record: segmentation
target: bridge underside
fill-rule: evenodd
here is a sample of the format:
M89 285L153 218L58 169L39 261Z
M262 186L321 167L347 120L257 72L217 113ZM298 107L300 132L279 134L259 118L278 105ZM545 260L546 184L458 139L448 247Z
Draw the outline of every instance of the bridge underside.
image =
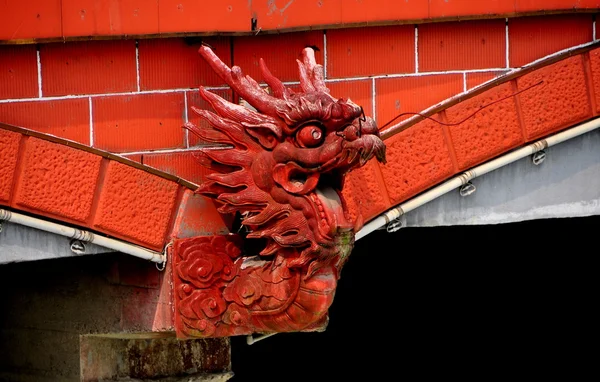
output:
M444 195L402 216L404 226L410 227L429 226L473 225L508 223L538 219L578 217L600 215L600 133L594 131L545 150L546 156L544 162L535 166L530 158L522 159L514 163L484 175L472 181L476 188L476 193L462 197L458 190Z

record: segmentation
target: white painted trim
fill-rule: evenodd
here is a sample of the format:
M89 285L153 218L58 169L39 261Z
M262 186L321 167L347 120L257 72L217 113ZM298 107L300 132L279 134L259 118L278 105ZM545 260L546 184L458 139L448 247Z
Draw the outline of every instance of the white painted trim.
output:
M140 74L139 55L139 40L137 40L135 41L136 51L136 76L137 92L139 92L141 91L140 84Z
M513 72L526 68L533 66L540 62L555 56L581 48L584 48L595 43L592 41L590 42L589 42L574 46L568 48L548 55L541 58L535 60L519 68L514 68L510 71Z
M183 112L184 119L184 123L188 123L189 122L188 115L188 103L187 92L184 92L184 114ZM185 128L184 140L184 144L186 148L189 148L189 130Z
M324 53L323 51L324 63L323 62L324 70L324 78L327 79L328 74L327 70L328 64L327 46L327 42L326 31L323 31L323 47Z
M419 73L419 66L418 47L418 27L419 26L415 25L415 73Z
M137 155L141 154L145 155L158 154L167 154L174 153L191 152L205 150L220 150L232 148L232 146L220 145L210 145L205 146L194 146L187 148L168 149L150 150L129 152L119 153L112 152L112 154L122 156Z
M137 245L99 235L91 232L37 218L6 210L0 208L0 221L6 221L52 233L84 242L91 243L150 261L158 263L165 263L166 259L165 254L150 250Z
M374 121L377 121L376 116L376 89L375 78L372 78L372 117Z
M506 57L506 68L510 68L509 51L509 20L507 17L505 20L505 33L506 51L505 53Z
M89 103L88 101L89 109L89 146L92 147L94 146L94 139L93 120L92 101L92 97L88 97Z
M467 92L468 88L467 90L467 74L465 71L463 74L463 92Z
M134 92L107 93L95 94L70 95L62 96L57 96L37 98L4 99L0 99L0 103L14 103L19 102L42 101L51 101L71 99L79 99L91 97L91 98L124 96L133 95L161 94L176 93L180 93L198 90L194 88L181 88L177 89L171 89L157 90ZM206 87L207 90L228 90L230 87Z
M505 71L508 69L506 68L488 68L484 69L458 70L428 72L411 73L393 74L382 75L368 76L354 77L342 78L330 79L326 80L327 83L340 82L354 81L367 80L373 78L378 79L393 78L416 77L432 76L450 74L478 73Z
M36 50L37 66L38 86L38 97L41 98L43 97L42 88L42 80L41 61L41 57L40 55L39 44Z

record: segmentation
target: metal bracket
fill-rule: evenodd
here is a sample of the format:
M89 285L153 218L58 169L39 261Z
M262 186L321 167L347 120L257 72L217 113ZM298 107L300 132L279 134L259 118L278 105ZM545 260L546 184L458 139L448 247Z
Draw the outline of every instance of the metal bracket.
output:
M546 152L543 150L541 150L533 154L532 159L533 164L537 166L542 164L546 158Z
M476 186L470 182L468 182L463 185L460 188L459 192L461 197L465 197L470 195L476 192Z
M80 255L85 254L86 250L85 244L82 240L73 239L70 243L70 250L74 253Z
M2 232L3 226L2 228L2 223L5 221L10 221L12 216L12 214L10 211L6 210L0 209L0 233Z
M278 333L270 333L266 334L263 334L256 337L255 337L251 334L246 337L246 341L248 345L251 345L257 342L277 334Z
M161 271L161 272L165 270L167 263L168 255L168 251L169 249L173 244L172 240L171 242L167 243L164 249L162 254L164 258L164 262L160 263L155 263L157 270Z
M386 228L386 229L388 233L392 233L397 231L401 229L403 226L401 216L389 222Z

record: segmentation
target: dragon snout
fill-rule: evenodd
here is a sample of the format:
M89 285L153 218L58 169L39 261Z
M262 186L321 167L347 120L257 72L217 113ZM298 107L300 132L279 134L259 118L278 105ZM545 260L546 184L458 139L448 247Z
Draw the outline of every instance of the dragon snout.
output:
M361 166L374 157L376 157L379 162L386 163L386 147L381 138L373 134L366 135L363 135L359 138L353 141L346 141L345 143L342 157L349 166L353 167L357 165Z

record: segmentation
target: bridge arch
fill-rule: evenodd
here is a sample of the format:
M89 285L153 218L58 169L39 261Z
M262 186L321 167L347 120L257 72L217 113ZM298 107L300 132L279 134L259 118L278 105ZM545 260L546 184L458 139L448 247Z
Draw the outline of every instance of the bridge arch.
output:
M600 89L600 51L595 43L571 49L530 64L435 105L418 115L405 120L381 131L387 145L388 161L385 165L373 162L349 175L345 185L344 196L354 216L362 215L364 221L368 221L394 207L466 170L520 147L598 116L598 96ZM442 122L447 125L438 124L429 118Z

